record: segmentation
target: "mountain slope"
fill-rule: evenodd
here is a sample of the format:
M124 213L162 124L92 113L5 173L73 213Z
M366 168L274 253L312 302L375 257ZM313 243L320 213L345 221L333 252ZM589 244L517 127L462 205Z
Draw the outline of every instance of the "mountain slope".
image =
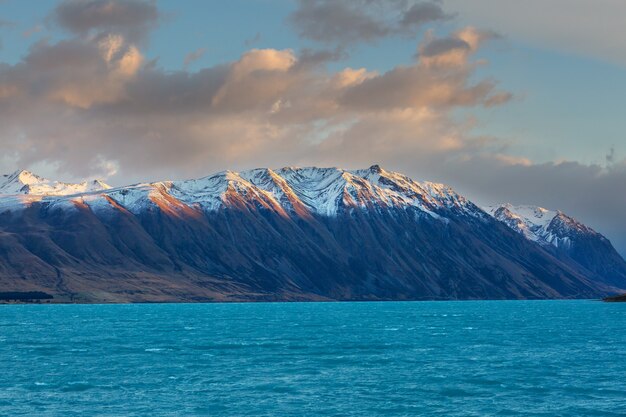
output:
M45 188L45 195L23 194L0 195L0 285L8 291L45 291L61 300L90 301L323 300L538 298L577 298L602 296L626 287L626 281L617 279L610 286L601 274L523 237L448 187L439 184L416 181L373 165L368 169L349 171L333 168L305 168L259 169L241 172L226 171L195 180L148 183L116 188L94 188L73 194L65 188Z
M626 263L614 248L608 239L596 231L573 218L559 211L551 211L540 207L530 206L515 206L508 204L490 207L485 210L490 214L530 240L538 243L550 251L561 257L567 257L600 276L602 281L610 285L621 286L626 279Z

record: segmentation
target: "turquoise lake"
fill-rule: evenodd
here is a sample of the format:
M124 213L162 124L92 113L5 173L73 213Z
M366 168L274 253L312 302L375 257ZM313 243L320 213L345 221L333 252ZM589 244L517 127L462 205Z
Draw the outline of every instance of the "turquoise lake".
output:
M378 416L397 415L444 416L617 416L626 414L626 304L611 304L594 301L474 301L466 302L294 303L226 304L64 305L0 305L0 416L68 416L271 416Z

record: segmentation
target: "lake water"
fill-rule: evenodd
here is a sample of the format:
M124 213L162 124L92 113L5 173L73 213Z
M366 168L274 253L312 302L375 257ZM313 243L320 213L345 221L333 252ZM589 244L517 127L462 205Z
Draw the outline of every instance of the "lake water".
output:
M626 304L608 304L595 301L479 301L469 302L199 304L107 305L0 305L0 416L183 416L208 415L227 416L260 415L371 416L394 415L448 416L614 416L626 414Z

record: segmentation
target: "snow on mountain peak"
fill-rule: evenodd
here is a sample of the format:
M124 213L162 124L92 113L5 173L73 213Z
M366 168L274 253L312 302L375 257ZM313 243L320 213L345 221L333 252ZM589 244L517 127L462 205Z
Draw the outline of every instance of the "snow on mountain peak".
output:
M35 184L46 180L30 171L24 170L18 170L9 176L14 178L24 184Z
M391 207L416 207L433 216L435 210L457 208L464 212L476 212L474 206L447 186L431 183L418 183L403 175L385 170L378 165L374 165L367 169L355 170L345 170L337 168L300 167L287 167L275 170L264 168L243 171L237 174L245 187L251 186L259 192L266 193L268 198L273 198L288 211L306 210L320 215L331 216L342 210L353 208L366 208L378 210ZM230 180L238 180L235 176Z
M539 226L543 227L547 226L558 213L538 206L526 205L522 205L502 204L504 205L489 207L487 211L491 213L498 214L501 216L507 216L520 219L531 226Z
M0 195L26 195L53 196L62 196L92 192L105 190L112 188L100 180L86 181L76 184L53 181L39 176L27 170L18 170L11 174L0 176Z
M484 210L498 220L502 222L528 239L544 245L550 245L558 247L569 247L571 241L575 234L586 234L599 235L594 230L584 225L573 218L559 211L553 211L538 206L502 204L501 205L486 207Z
M426 215L439 218L441 210L455 210L460 214L483 216L482 211L448 187L440 184L415 182L404 175L384 170L378 164L367 169L355 170L345 170L337 168L299 167L286 167L278 169L260 168L238 172L224 171L208 176L196 179L136 185L112 190L105 193L133 212L141 211L145 207L168 199L165 193L187 206L208 212L230 207L261 207L278 211L285 215L291 212L304 217L313 215L334 216L339 213L355 209L381 211L393 207L406 209L410 207L416 208Z
M48 180L27 172L21 172L0 178L0 195L29 195L42 197L57 204L72 202L84 203L95 209L107 208L114 203L136 213L149 206L172 207L176 210L186 210L185 207L208 212L230 207L253 207L271 209L286 215L294 213L300 216L334 216L339 213L358 209L378 212L392 208L413 208L428 216L440 219L442 212L451 210L458 214L480 216L484 215L480 209L445 185L427 182L417 182L402 174L385 170L378 165L373 165L369 168L357 170L346 170L338 168L298 167L287 167L278 169L260 168L238 172L224 171L197 179L139 184L112 189L101 181L84 182L77 184L70 184Z

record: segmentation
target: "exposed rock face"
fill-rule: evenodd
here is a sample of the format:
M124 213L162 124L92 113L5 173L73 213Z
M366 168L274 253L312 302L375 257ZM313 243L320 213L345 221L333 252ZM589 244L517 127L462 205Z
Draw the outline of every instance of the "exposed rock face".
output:
M572 256L563 256L542 244L525 237L442 184L416 182L405 176L375 167L351 172L332 168L284 168L279 170L259 169L237 173L227 171L196 180L142 184L114 189L104 185L71 194L49 191L34 195L32 186L0 197L0 286L7 291L41 291L54 295L54 300L96 302L161 301L314 300L393 300L444 299L591 298L605 295L626 287L624 277L596 266L592 257L587 265Z

